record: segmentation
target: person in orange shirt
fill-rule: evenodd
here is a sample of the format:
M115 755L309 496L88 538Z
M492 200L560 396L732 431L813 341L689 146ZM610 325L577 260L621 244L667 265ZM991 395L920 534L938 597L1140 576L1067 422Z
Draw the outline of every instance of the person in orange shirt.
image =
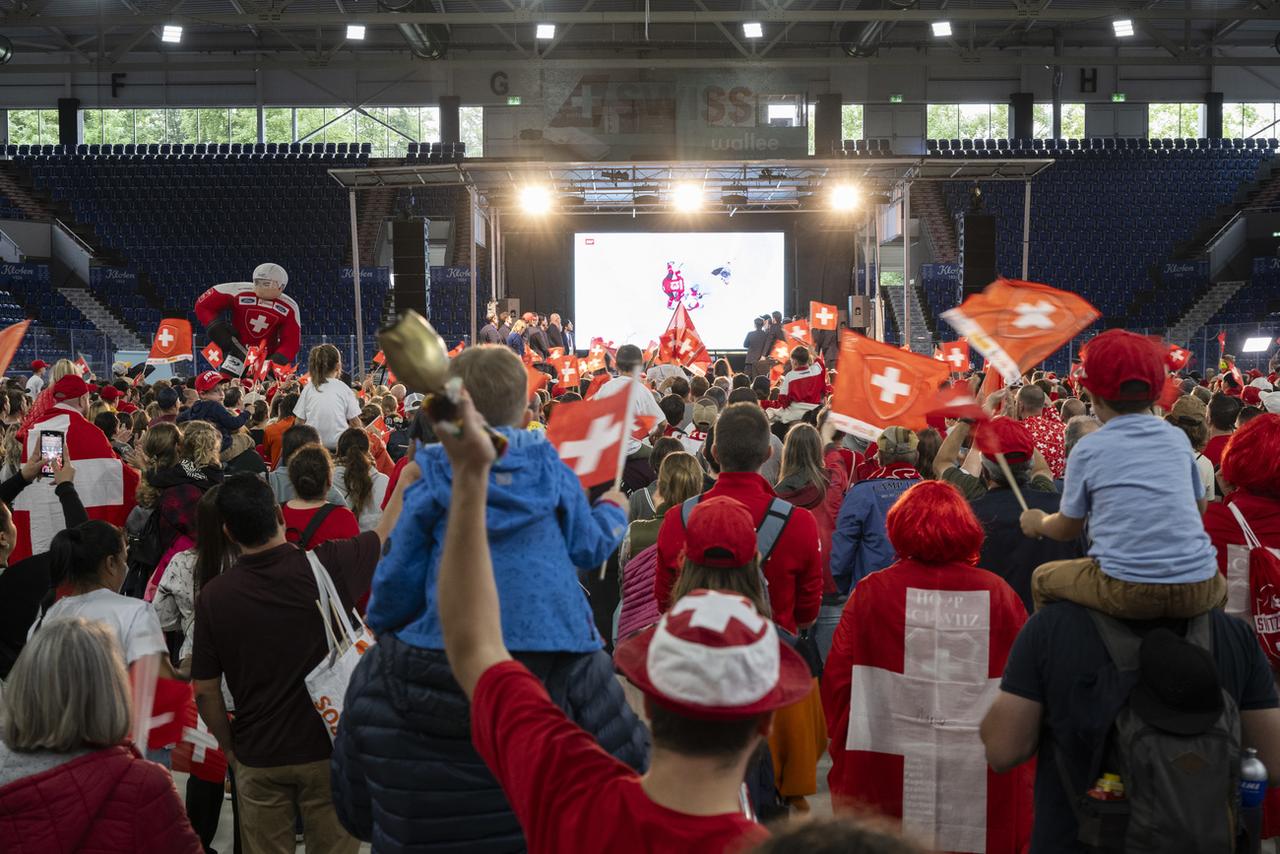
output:
M263 446L272 468L277 466L280 459L284 433L295 423L294 408L298 401L299 393L293 392L284 396L280 403L279 415L277 420L264 427Z

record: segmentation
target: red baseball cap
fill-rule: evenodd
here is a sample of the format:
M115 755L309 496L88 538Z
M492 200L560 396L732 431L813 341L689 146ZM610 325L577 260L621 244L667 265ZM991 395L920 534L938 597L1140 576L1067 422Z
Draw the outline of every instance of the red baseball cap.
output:
M1261 396L1262 390L1258 387L1250 385L1245 387L1241 391L1241 399L1244 404L1248 406L1261 406Z
M699 589L680 599L656 624L620 644L614 656L618 669L651 700L671 711L690 718L710 720L737 720L751 717L798 702L812 691L812 675L802 657L779 637L772 621L758 613L750 601L738 595Z
M726 496L715 496L699 502L690 514L686 532L685 556L694 563L706 566L731 568L744 566L751 562L757 551L756 531L751 515L742 503Z
M1009 417L1000 417L980 424L976 431L975 442L984 457L994 460L997 453L1003 454L1008 463L1018 463L1030 460L1035 450L1034 440L1026 426L1021 422Z
M89 393L89 386L78 375L70 374L57 381L52 388L52 393L55 400L62 401L77 399Z
M1166 374L1165 357L1167 349L1147 337L1119 329L1110 329L1088 342L1081 351L1082 365L1079 378L1084 387L1103 400L1126 401L1157 401L1164 387ZM1147 387L1139 392L1122 393L1122 384L1133 381L1144 383Z
M217 371L210 370L202 373L196 378L195 386L198 393L202 394L214 388L220 384L228 381L227 377Z
M37 359L31 363L30 370L34 372L48 367L48 364L42 360Z
M101 399L108 402L121 398L122 394L115 386L107 385L101 389L100 394Z

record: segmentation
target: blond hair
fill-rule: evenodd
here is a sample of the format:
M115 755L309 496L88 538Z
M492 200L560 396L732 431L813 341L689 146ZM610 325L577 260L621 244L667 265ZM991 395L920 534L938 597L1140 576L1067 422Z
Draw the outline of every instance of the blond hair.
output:
M460 377L477 410L492 427L519 426L529 402L528 389L528 375L522 361L508 348L497 344L467 348L450 361L449 372L451 376Z
M189 460L199 467L221 466L222 434L210 423L199 420L192 420L185 423L182 430L181 452L183 459Z
M685 451L669 453L660 464L657 487L663 506L668 507L677 505L702 492L704 472L696 457Z
M142 443L142 451L146 458L148 468L156 470L172 467L179 462L184 432L175 424L163 422L148 430ZM142 477L137 485L136 500L143 507L157 507L161 490L151 484L147 477Z
M8 677L0 706L4 709L3 740L11 750L22 752L44 750L65 753L87 746L104 747L120 744L126 737L131 719L128 682L123 658L115 633L101 622L75 617L45 622L22 649Z
M53 366L50 372L50 386L56 383L63 378L70 375L80 376L79 369L73 361L65 358L56 361Z

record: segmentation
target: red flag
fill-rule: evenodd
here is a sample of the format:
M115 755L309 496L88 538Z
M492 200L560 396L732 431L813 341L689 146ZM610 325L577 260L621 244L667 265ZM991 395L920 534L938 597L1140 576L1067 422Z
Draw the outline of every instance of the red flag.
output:
M789 361L791 356L792 346L788 341L777 341L771 350L770 354L775 361L781 364Z
M167 318L160 321L156 331L147 361L148 365L170 364L175 362L194 359L193 336L190 322L184 319L174 318Z
M846 331L840 338L840 370L837 375L832 403L831 421L840 430L871 440L876 439L885 427L896 425L914 429L923 429L937 389L949 377L947 366L929 357L917 354Z
M1220 354L1220 358L1225 353L1226 337L1225 328L1218 333L1216 337L1219 344Z
M465 341L461 341L447 353L450 359L460 354L465 349L466 345Z
M607 366L605 358L605 349L603 345L599 343L592 343L588 351L587 357L579 362L579 369L582 375L593 374L605 370Z
M579 361L574 355L565 355L548 361L555 369L557 374L555 391L557 395L570 391L578 392L581 376L579 366Z
M1160 397L1157 402L1157 405L1166 411L1171 410L1176 401L1182 396L1181 385L1181 381L1172 375L1168 375Z
M838 319L838 311L836 306L814 301L810 301L809 306L809 326L814 330L833 331L837 329Z
M949 365L949 370L953 373L963 373L971 367L968 342L962 339L958 341L942 343L939 348L940 352L938 358Z
M15 354L23 339L30 324L30 320L25 320L0 330L0 374L4 373L10 365Z
M199 716L191 693L188 687L189 701L183 706L179 720L180 728L179 739L171 754L172 766L174 770L186 772L200 779L215 783L222 783L226 776L227 764L225 756L218 747L216 740Z
M161 749L175 744L181 739L186 706L190 705L195 708L191 684L177 680L159 677L156 681L147 745L148 749Z
M527 397L532 398L537 391L545 387L551 379L545 372L538 370L526 364L527 382Z
M959 383L937 393L925 416L934 417L985 421L989 417L983 409L976 396L971 392L967 383Z
M697 369L704 373L711 363L711 359L702 340L698 334L691 318L684 305L680 303L675 310L666 330L660 338L660 358L671 363Z
M631 432L632 438L643 441L652 432L657 421L656 417L651 415L636 415L633 428Z
M993 394L1005 386L1004 377L991 366L987 366L982 383L979 390L979 398L984 401Z
M1185 349L1175 344L1169 344L1166 359L1167 366L1172 370L1176 371L1181 369L1190 361L1191 353Z
M997 369L1007 383L1016 381L1024 371L1045 359L1100 316L1096 308L1077 295L1038 283L999 278L980 293L967 297L961 305L943 313L942 317L967 339L970 345L986 357L989 369Z
M547 427L547 438L557 450L561 458L577 475L583 488L614 481L621 465L625 435L631 431L630 396L624 393L602 398L558 404Z
M367 430L375 431L381 439L385 442L390 435L391 431L386 422L384 416L380 416L371 422L368 426Z
M384 351L380 350L375 353L372 359L373 364L381 366L385 363L385 356Z
M783 329L787 337L811 349L815 346L811 335L809 323L803 320L798 320L783 325Z
M651 364L658 352L659 347L659 343L651 339L648 346L643 350L643 356L645 364Z
M995 696L1015 637L1026 620L1026 609L1012 588L981 568L956 565L944 572L905 559L873 575L875 584L858 583L845 607L845 618L860 629L837 637L828 657L821 686L824 709L830 728L832 768L828 778L834 807L868 809L902 821L903 829L932 850L1014 852L1026 850L1031 833L1034 763L1025 763L1002 775L990 770L975 731Z
M202 349L202 355L207 362L216 370L223 362L224 354L217 344L211 342Z
M787 370L786 364L780 362L771 367L769 378L771 386L776 384L781 381Z
M273 362L265 357L265 344L258 355L256 374L256 379L260 382L264 381L270 373L272 368Z
M297 371L297 365L288 365L271 362L271 369L279 380L284 380Z
M553 347L549 349L548 360L549 363L553 363L558 359L562 358L565 354L564 347Z
M593 398L602 386L610 380L611 376L606 372L600 372L593 377L584 395L584 400L589 400Z
M78 372L82 377L90 374L91 370L89 365L83 357L79 357L75 360L74 364ZM4 332L0 332L0 338L6 333ZM3 372L3 368L0 368L0 372Z

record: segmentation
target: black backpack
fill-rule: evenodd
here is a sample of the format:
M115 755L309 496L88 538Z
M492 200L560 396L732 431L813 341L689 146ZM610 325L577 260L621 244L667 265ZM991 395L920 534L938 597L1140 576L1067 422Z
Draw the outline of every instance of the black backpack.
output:
M1234 699L1224 691L1224 709L1218 720L1201 733L1184 737L1147 724L1131 708L1129 698L1139 673L1139 651L1144 639L1122 622L1091 610L1090 614L1111 660L1099 675L1099 683L1113 683L1122 699L1108 732L1091 759L1087 781L1070 781L1062 748L1055 748L1060 778L1077 819L1079 840L1089 851L1131 854L1225 854L1234 850L1239 832L1239 776L1242 750L1240 715ZM1098 800L1084 794L1105 771L1119 774L1124 786L1124 800ZM1186 640L1211 651L1211 616L1205 613L1188 621Z
M148 583L165 552L168 546L161 538L160 527L160 514L155 508L148 512L146 520L137 534L128 534L126 559L127 573L121 592L125 596L136 598L143 598Z

